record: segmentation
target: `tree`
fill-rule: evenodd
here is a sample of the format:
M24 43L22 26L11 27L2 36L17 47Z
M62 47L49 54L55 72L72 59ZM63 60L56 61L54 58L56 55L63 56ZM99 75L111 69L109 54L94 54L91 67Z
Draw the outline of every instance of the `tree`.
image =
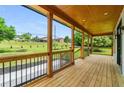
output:
M21 35L21 38L27 41L31 40L31 36L33 36L29 33L25 33Z
M82 34L80 32L76 32L74 36L75 43L77 46L81 46L82 40Z
M40 42L40 38L37 36L36 36L31 39L33 40L31 41Z
M0 41L6 40L10 40L14 39L15 35L16 37L16 32L14 27L12 26L7 26L4 19L0 17Z
M93 44L95 47L111 47L112 45L112 36L97 36L99 37L94 37Z
M70 41L70 40L68 36L65 36L64 41L65 43L69 43Z
M94 47L111 47L112 45L112 36L96 36L98 37L94 37L93 44ZM80 32L76 32L75 35L75 45L80 46L81 46L82 40L82 34ZM84 39L84 45L87 46L88 44L88 36L89 35L85 34Z

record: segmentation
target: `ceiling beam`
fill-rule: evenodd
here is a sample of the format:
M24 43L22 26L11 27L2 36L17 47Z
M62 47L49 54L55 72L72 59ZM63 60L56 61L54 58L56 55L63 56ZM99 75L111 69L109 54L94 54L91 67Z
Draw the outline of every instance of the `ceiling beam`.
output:
M109 33L103 33L95 34L92 36L102 36L113 35L113 32L107 32Z
M119 17L117 21L113 30L114 33L116 31L119 24L122 18L124 10L124 7L119 15Z
M79 24L74 20L62 11L60 9L53 5L38 5L48 11L53 13L55 15L61 18L71 24L75 26L85 32L91 35L93 34L91 33L85 28L81 25Z

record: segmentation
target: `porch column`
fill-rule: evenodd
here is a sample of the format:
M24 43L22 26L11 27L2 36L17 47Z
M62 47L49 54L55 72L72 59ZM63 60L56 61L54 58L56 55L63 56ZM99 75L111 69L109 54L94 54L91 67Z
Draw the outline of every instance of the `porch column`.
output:
M114 44L113 46L114 42L114 38L112 36L112 43L111 52L111 56L113 56L114 48Z
M117 30L115 30L113 34L113 52L114 62L117 63L117 35L116 37L117 33Z
M48 27L47 30L48 28L48 39L47 44L48 42L47 46L48 44L48 54L49 52L48 59L48 66L47 64L48 68L47 66L48 70L47 68L48 77L52 77L53 75L53 69L52 65L53 67L52 60L52 22L53 14L49 12L48 15L48 25L47 23Z
M71 64L74 64L74 31L75 27L73 25L72 27L72 35L70 36L72 36L71 49L72 50L71 57Z
M91 36L91 39L90 46L91 44L90 48L91 46L90 53L91 54L92 54L93 48L93 36Z
M90 42L89 37L89 33L88 35L88 57L90 54L90 48L89 44Z
M121 39L122 43L121 41L122 45L122 54L121 56L122 60L121 58L122 62L122 73L124 76L124 29L120 30L123 32L121 32L122 36L122 41ZM122 26L124 26L124 11L123 9L122 20Z
M121 56L122 60L122 73L124 76L124 30L122 30L122 58ZM122 24L123 25L124 27L124 24ZM123 23L124 23L124 22L123 21Z
M79 57L84 58L84 32L82 32L82 39L81 50L80 49L81 56Z

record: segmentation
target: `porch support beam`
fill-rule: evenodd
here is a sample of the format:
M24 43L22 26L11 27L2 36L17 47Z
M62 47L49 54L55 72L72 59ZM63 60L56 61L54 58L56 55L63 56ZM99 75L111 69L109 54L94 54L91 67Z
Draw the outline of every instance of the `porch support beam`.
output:
M52 77L53 75L53 70L52 66L53 68L52 63L52 23L53 15L50 11L48 14L48 42L47 40L48 46L48 53L49 51L48 60L48 68L47 66L48 70L47 68L48 77Z
M88 33L88 47L87 45L88 49L88 57L90 54L90 35Z
M90 50L90 54L92 54L93 48L93 36L91 36L91 39L90 46L91 44L90 48L91 46Z
M121 49L122 47L121 52L122 52L121 59L122 60L121 65L122 69L122 73L124 76L124 29L122 29L121 32L121 45L122 43ZM124 11L123 9L122 20L122 25L120 26L124 26Z
M112 43L111 52L111 56L113 56L114 48L114 44L113 46L114 41L114 37L112 35Z
M82 33L82 40L81 51L80 49L81 56L79 57L84 58L84 30Z
M72 24L72 35L70 36L72 36L71 49L72 50L71 57L71 64L74 64L74 32L75 28Z

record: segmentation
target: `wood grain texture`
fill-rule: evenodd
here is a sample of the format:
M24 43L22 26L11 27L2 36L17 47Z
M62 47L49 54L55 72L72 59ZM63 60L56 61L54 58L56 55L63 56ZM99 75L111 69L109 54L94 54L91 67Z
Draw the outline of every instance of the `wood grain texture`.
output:
M32 84L25 85L25 86L30 87L116 87L123 86L124 84L124 80L122 78L118 65L114 63L111 56L93 55L89 55L91 56L84 58L86 59L78 59L75 61L75 65L73 65L55 74L52 78L48 78L40 79L36 82Z
M85 27L92 35L107 34L111 33L112 35L113 30L114 30L118 20L121 14L123 7L124 6L117 5L119 6L113 5L66 5L60 6L62 5L57 5L57 7L74 20ZM104 13L108 13L108 15L104 15ZM86 21L83 21L84 20Z

